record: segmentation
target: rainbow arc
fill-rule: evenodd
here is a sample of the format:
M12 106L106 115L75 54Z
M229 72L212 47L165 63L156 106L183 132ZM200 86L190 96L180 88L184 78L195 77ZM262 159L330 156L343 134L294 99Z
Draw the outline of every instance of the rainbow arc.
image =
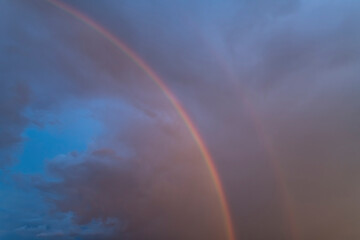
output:
M176 111L186 126L198 148L210 174L212 181L218 197L219 204L223 217L224 227L226 239L231 240L235 240L236 238L232 220L230 210L222 184L213 159L206 145L197 128L187 112L175 95L160 77L140 56L117 37L101 25L83 13L69 5L58 0L46 0L50 3L74 17L74 18L79 20L97 32L110 42L124 54L130 58L139 68L143 70L146 74L160 89Z

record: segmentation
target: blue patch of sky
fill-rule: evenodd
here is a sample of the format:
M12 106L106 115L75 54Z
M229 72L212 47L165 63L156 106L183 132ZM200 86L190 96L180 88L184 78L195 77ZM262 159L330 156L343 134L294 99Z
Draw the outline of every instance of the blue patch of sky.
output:
M25 129L22 135L25 139L21 153L19 157L19 163L12 169L24 173L42 173L44 170L44 161L47 159L51 159L60 154L66 154L74 151L81 152L86 150L88 145L90 144L101 131L101 125L97 120L93 118L91 112L87 109L69 109L55 115L51 114L44 115L45 120L41 121L40 126L32 124Z

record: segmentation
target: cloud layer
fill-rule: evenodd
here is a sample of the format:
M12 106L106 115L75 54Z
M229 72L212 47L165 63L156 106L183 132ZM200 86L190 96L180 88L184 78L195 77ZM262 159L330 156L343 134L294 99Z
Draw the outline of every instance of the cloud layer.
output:
M143 1L65 1L70 5L94 19L129 45L155 70L183 104L201 133L213 156L227 195L238 239L357 239L360 235L358 224L360 214L357 207L360 195L356 184L359 180L359 118L360 32L358 28L360 4L355 1L195 1ZM0 168L0 238L6 239L223 239L223 223L217 196L205 164L195 143L183 122L159 88L132 61L97 32L67 13L43 1L1 1L0 6L0 29L4 34L0 41L0 70L2 86L0 92Z

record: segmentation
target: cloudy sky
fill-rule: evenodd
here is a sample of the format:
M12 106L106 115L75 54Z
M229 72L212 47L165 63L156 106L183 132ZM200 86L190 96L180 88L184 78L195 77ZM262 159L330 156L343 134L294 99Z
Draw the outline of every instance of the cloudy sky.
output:
M360 2L356 0L142 0L62 0L72 9L84 14L124 43L146 62L179 100L201 135L212 157L223 186L237 240L360 240ZM38 240L42 239L87 240L205 239L210 240L226 239L223 213L219 204L219 196L198 146L178 112L151 78L122 51L88 24L46 0L0 0L0 226L0 240Z

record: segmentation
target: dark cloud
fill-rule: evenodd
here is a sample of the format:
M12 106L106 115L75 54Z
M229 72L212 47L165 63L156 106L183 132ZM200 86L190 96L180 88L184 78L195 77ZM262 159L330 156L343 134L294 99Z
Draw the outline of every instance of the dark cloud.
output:
M116 154L115 150L109 149L97 149L83 155L72 155L57 161L49 163L49 171L60 179L60 182L44 184L41 188L49 193L55 193L57 197L53 200L61 211L74 213L79 223L83 224L95 219L118 218L122 223L122 227L119 228L118 237L128 237L132 239L195 239L199 238L218 239L222 236L221 222L217 206L216 196L203 163L196 149L188 143L190 136L182 137L180 132L170 136L164 129L158 127L154 124L142 123L142 121L137 122L136 132L132 129L123 133L119 137L137 151L133 158L124 158Z
M358 3L354 1L320 1L174 1L104 1L67 1L71 5L92 17L129 45L154 68L179 98L201 132L215 160L228 197L238 239L355 239L359 237L357 204L359 195L356 185L358 181L359 104L359 30ZM1 165L11 165L29 139L25 139L27 127L45 131L51 124L65 129L63 120L66 110L90 112L89 117L101 125L101 129L84 149L62 152L46 160L46 171L33 175L11 170L2 173L1 194L10 196L0 206L2 214L0 236L9 239L216 239L223 239L222 219L214 189L201 156L187 129L164 95L152 81L119 50L88 26L63 11L43 1L4 1L0 3L1 19L0 28L7 36L0 39L1 62L0 131ZM31 199L35 207L25 214L26 204L11 199ZM34 220L35 213L40 213L45 216ZM65 145L68 139L59 139ZM70 119L79 118L75 113Z
M1 97L0 110L2 117L0 120L0 130L1 134L0 141L0 154L1 158L0 163L0 167L6 166L14 160L14 156L11 151L15 148L20 146L18 145L22 140L21 134L25 126L29 124L29 120L24 116L23 112L27 106L30 100L30 92L28 88L25 84L16 84L14 85L10 83L8 87L6 83L3 86L3 93Z

